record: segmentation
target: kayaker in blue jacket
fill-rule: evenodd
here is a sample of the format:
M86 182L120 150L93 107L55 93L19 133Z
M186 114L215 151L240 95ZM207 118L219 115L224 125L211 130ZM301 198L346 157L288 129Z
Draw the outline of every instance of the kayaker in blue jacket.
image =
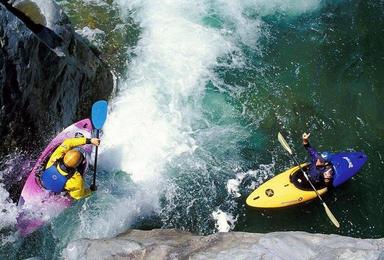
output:
M311 160L308 172L308 176L312 183L315 184L319 184L323 183L328 186L332 183L333 172L332 167L316 150L316 149L311 146L308 140L310 133L303 133L302 137L303 143L303 144L309 155L311 159Z

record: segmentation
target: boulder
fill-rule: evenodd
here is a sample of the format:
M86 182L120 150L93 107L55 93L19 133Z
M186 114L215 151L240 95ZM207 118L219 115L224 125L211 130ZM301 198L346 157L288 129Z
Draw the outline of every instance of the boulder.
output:
M238 232L218 233L207 236L200 236L185 232L174 230L158 230L149 231L131 230L114 238L106 239L81 239L70 242L63 252L63 258L68 260L77 259L201 259L286 259L294 260L317 259L384 259L384 239L360 239L335 235L313 234L302 232L276 232L265 234Z
M74 30L70 23L68 18L57 4L50 0L17 0L12 3L0 0L0 136L3 141L0 147L0 153L15 147L23 148L28 150L43 146L48 143L54 133L78 120L89 116L90 109L93 102L99 99L106 99L112 94L114 79L112 74L108 67Z

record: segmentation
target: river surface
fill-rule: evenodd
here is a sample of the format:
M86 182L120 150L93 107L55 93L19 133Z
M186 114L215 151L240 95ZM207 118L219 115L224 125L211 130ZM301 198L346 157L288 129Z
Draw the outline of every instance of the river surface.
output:
M25 160L25 156L19 154L7 157L8 168L1 171L3 185L0 190L2 209L0 258L23 258L38 256L46 259L59 258L64 247L73 239L112 237L128 229L177 228L199 234L209 234L219 231L271 232L296 230L323 233L331 233L364 238L384 237L384 141L384 48L384 1L255 0L251 1L198 0L194 1L180 0L87 1L68 0L60 2L77 29L88 27L94 30L83 30L119 77L116 93L110 101L110 111L103 131L98 174L98 191L92 196L76 203L48 225L24 240L14 234L17 209L5 187L13 186L6 181L15 159ZM309 159L301 144L301 133L311 132L311 144L321 151L364 151L370 158L360 173L347 183L323 196L328 206L340 222L341 228L337 229L330 223L320 203L316 200L300 206L275 210L256 210L245 207L245 199L253 189L294 164L276 138L280 130L286 138L300 161ZM18 171L29 167L20 165Z

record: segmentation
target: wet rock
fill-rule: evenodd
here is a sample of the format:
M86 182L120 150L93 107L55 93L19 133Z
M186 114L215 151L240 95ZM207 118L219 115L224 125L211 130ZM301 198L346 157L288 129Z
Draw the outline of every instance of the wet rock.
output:
M54 1L46 0L17 0L10 4L4 0L0 0L0 136L3 142L0 146L0 153L11 147L26 147L30 149L35 145L41 146L47 143L53 133L79 119L88 117L91 105L97 99L106 99L111 94L113 87L113 77L107 65L102 62L95 53L73 29L67 17Z
M384 259L384 239L363 239L353 238L336 235L310 234L303 232L277 232L265 234L247 233L240 232L220 233L207 236L199 236L186 232L171 230L155 230L149 231L131 230L114 238L108 239L82 239L70 242L63 252L64 259L183 259L293 259Z

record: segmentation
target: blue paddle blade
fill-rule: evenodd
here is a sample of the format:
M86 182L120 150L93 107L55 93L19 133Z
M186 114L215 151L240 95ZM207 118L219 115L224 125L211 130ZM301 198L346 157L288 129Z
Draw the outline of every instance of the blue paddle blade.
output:
M108 107L107 101L103 100L98 100L100 101L95 102L92 107L92 111L91 115L92 123L95 129L99 129L98 130L102 128L106 120Z

